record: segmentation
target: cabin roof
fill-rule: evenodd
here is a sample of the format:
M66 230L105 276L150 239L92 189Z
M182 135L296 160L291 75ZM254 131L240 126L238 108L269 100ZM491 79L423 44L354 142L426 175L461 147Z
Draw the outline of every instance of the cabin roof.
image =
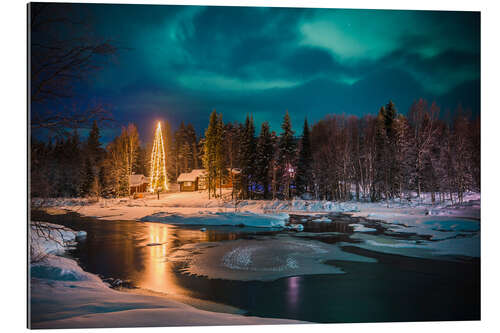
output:
M206 170L204 169L193 169L191 172L187 173L181 173L177 179L177 182L188 182L188 181L192 182L196 181L197 178L201 178L205 176L206 174ZM239 174L242 170L235 168L232 169L233 174ZM227 168L227 171L229 172L232 170L229 168Z
M143 184L148 183L149 181L148 177L146 177L142 174L133 174L129 176L129 186L139 186Z
M203 169L193 169L191 172L187 173L181 173L178 178L177 181L178 182L185 182L189 181L193 182L197 180L196 179L201 177L204 176L205 170Z

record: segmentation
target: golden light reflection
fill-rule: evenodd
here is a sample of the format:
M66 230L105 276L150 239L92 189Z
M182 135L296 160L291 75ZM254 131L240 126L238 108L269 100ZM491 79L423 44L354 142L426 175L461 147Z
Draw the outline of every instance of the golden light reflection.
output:
M141 260L140 265L136 265L133 275L134 283L140 288L146 289L158 292L186 296L192 294L192 291L182 286L182 277L179 273L175 271L175 264L169 259L179 247L185 244L192 243L211 242L237 239L238 233L218 232L214 230L208 230L203 232L198 229L187 229L159 223L144 223L144 234L141 250Z
M146 231L148 236L148 241L144 249L143 264L144 270L138 273L136 277L138 287L160 292L171 293L184 293L183 289L179 287L173 268L168 260L168 254L173 251L172 240L169 231L169 226L160 224L151 223L147 225Z

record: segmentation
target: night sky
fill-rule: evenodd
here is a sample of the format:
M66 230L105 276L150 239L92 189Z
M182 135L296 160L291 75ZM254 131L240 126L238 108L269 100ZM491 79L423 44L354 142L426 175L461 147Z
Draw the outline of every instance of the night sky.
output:
M278 132L285 110L290 112L294 129L300 133L305 116L312 123L331 113L353 115L375 114L391 98L400 112L406 113L413 101L421 97L438 103L443 111L455 109L458 103L475 113L479 113L480 92L480 14L475 12L399 11L223 7L118 5L84 5L93 18L96 35L116 41L123 50L115 60L78 89L78 99L109 102L118 127L129 122L137 123L143 141L151 140L155 119L168 120L175 129L181 121L193 123L198 133L202 134L208 122L209 113L214 109L223 113L224 121L243 121L247 113L253 114L257 127L266 119L274 130ZM105 130L103 139L108 142L116 130Z

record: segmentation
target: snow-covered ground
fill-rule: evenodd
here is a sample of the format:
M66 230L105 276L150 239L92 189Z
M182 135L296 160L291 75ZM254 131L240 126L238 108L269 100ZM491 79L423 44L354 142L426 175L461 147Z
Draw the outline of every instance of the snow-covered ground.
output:
M75 241L82 234L57 225L49 225L57 230L48 239L31 230L31 241L35 246L38 256L43 256L43 260L30 265L31 284L30 289L31 328L67 328L112 327L167 326L206 325L280 324L295 324L300 322L291 320L250 317L232 314L208 312L164 297L121 292L112 289L97 276L82 270L74 260L56 255L64 253L65 246Z
M464 198L464 205L454 205L448 200L443 203L432 205L429 194L423 194L420 199L416 198L411 201L395 199L388 202L359 202L355 201L343 202L317 200L250 200L230 201L230 192L226 190L223 194L223 199L208 199L207 191L166 193L161 195L160 200L154 195L148 195L144 198L138 199L123 198L113 199L101 199L97 202L92 200L77 198L63 198L44 200L33 199L34 207L40 204L58 209L66 209L78 212L83 215L109 220L139 220L160 213L181 214L193 216L193 214L203 215L207 213L219 213L230 212L241 213L272 214L278 213L313 214L338 212L359 213L365 216L370 215L375 218L380 214L385 217L401 214L412 215L457 216L479 219L480 203L480 193L467 193Z
M105 220L131 220L178 224L200 225L205 229L212 225L248 226L299 230L299 234L280 233L271 238L251 239L182 245L169 256L168 260L182 263L186 273L216 278L240 280L272 280L288 276L311 274L342 274L342 270L326 261L372 262L376 264L376 260L343 251L343 245L355 246L375 251L419 257L446 258L442 256L461 257L480 257L480 194L468 193L462 206L446 202L433 205L428 195L412 202L395 200L380 203L313 201L309 200L273 201L246 200L237 202L217 199L208 200L206 192L164 193L158 201L154 195L141 199L105 199L95 202L83 199L55 199L46 201L47 211L52 214L62 214L68 210ZM39 228L31 232L36 256L45 260L31 265L31 299L33 327L40 328L202 325L295 323L291 321L247 317L233 314L206 312L164 297L120 292L109 288L98 276L83 271L74 260L58 256L84 234L49 224L39 224ZM336 223L334 213L345 213L375 221L383 226L384 232L380 233L371 222L363 219L349 224L353 231L348 236L353 242L326 243L300 237L303 228L301 224L286 225L290 214L303 215L299 223L310 221L322 224ZM57 227L50 240L44 239L44 226Z
M331 213L349 213L356 217L378 220L382 220L387 231L394 234L375 235L374 227L358 223L350 223L355 233L350 237L359 241L355 246L364 247L378 251L421 256L425 254L480 257L480 193L466 193L463 204L459 205L448 200L437 204L432 204L430 194L424 194L419 198L408 200L395 199L388 202L340 202L305 200L293 200L289 201L277 200L254 200L230 201L230 191L223 192L223 199L209 199L205 191L197 192L182 192L162 194L159 201L154 194L141 199L103 199L95 203L84 199L56 199L48 201L54 214L62 213L61 209L76 211L81 214L107 220L131 220L208 226L213 225L251 226L255 227L284 228L289 214L302 215L319 215L311 221L322 223L332 223L332 217L327 215ZM403 234L420 236L420 239L404 239ZM296 223L293 229L301 232L302 228Z

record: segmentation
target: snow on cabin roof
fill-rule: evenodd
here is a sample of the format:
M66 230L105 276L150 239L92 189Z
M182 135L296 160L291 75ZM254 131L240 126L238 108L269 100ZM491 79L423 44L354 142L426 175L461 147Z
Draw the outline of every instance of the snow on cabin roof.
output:
M193 169L191 172L187 173L181 173L177 179L177 182L186 182L190 181L192 182L196 181L197 178L201 178L205 176L206 174L206 170L204 169ZM240 174L241 170L237 168L233 168L232 170L233 174ZM231 168L227 168L227 172L231 172Z
M129 176L129 186L139 186L145 183L148 183L148 179L142 174L133 174Z
M181 173L178 178L177 181L178 182L184 182L189 181L194 182L198 176L196 176L190 173Z
M183 182L190 181L192 182L196 181L197 178L203 177L205 173L205 169L194 169L189 173L181 173L178 178L177 181L178 182Z

